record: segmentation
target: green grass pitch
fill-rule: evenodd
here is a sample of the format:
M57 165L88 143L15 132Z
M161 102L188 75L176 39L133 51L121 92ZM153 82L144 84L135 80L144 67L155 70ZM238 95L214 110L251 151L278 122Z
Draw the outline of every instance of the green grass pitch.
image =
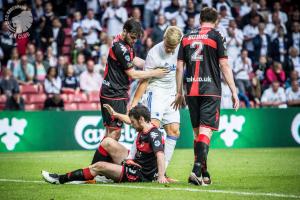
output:
M214 149L210 151L209 158L209 168L212 176L213 184L205 187L189 185L186 181L192 167L193 155L192 149L180 150L176 150L172 161L168 169L168 175L179 180L179 183L173 184L161 185L157 183L139 183L105 184L67 185L53 185L44 183L39 172L43 169L48 171L61 173L87 166L90 163L93 153L92 151L67 151L45 152L23 153L0 153L0 200L15 199L81 199L110 199L117 200L124 199L128 200L135 199L141 200L158 199L184 200L197 199L255 199L259 200L264 199L300 199L300 148L276 148L272 149Z

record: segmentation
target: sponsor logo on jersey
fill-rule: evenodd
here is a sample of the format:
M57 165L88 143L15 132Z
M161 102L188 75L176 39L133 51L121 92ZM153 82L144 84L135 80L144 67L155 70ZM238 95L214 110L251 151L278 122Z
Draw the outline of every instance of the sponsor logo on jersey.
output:
M193 82L208 82L208 83L212 82L212 81L211 77L207 76L208 77L200 77L196 78L192 76L191 77L187 77L186 79L188 83Z
M127 48L122 44L120 44L120 47L123 53L124 56L127 52Z
M24 136L24 131L27 125L27 121L26 119L22 119L12 118L11 123L10 123L8 118L3 118L5 119L0 119L0 136L4 135L3 136L1 139L1 142L4 143L7 149L7 150L11 151L15 149L16 144L20 142L21 141L20 139L23 134Z
M110 87L110 82L106 80L103 80L102 84L103 83L105 85Z

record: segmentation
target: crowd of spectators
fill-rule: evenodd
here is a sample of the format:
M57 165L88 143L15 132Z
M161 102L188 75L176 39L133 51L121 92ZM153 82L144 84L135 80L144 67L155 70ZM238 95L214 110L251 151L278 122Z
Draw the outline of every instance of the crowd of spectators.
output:
M199 26L200 9L206 6L215 7L219 13L219 21L217 28L226 39L229 62L233 70L236 83L239 91L239 95L244 107L277 107L300 106L300 91L299 87L300 61L299 57L300 41L299 8L296 0L282 0L278 1L264 0L243 0L239 1L229 0L96 0L71 0L53 1L31 0L23 1L5 0L0 2L0 18L1 22L0 45L0 62L1 66L0 85L0 109L32 110L37 109L63 109L70 110L99 108L97 98L103 78L106 64L106 59L114 37L121 32L124 22L130 17L140 21L144 29L144 35L135 45L136 55L145 59L150 48L154 45L162 41L164 32L169 25L177 25L185 34ZM3 21L7 10L17 4L23 4L33 14L33 23L29 30L29 37L21 38L12 37L7 22ZM222 81L222 108L231 108L230 93L226 84ZM28 96L33 94L43 96L43 104L35 108L32 98ZM72 99L77 103L94 103L92 107L75 105ZM26 89L32 86L36 89L32 92L26 93Z

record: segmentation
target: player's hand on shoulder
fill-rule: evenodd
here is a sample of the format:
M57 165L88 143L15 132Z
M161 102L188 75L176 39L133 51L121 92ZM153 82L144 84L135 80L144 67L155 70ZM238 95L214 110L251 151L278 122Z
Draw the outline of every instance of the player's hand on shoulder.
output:
M116 113L112 107L108 104L104 104L103 107L107 109L107 110L111 116L115 116L116 114Z
M157 182L162 184L169 183L165 176L161 176L160 178L160 176L157 178Z

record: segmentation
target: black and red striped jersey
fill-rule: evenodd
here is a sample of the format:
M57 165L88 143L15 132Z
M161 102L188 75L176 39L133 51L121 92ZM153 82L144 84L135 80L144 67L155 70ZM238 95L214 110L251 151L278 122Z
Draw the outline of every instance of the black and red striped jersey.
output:
M112 46L109 50L109 54L107 60L107 62L104 74L104 79L102 84L100 93L101 97L105 98L118 99L128 99L128 91L130 87L130 83L131 81L130 77L126 74L126 70L130 70L133 66L132 62L135 55L133 48L128 45L123 39L121 35L118 35L114 40Z
M225 39L218 31L213 28L207 27L202 27L192 31L188 34L184 36L181 42L179 51L178 56L178 60L184 61L186 65L185 77L185 81L184 81L187 85L187 96L221 96L221 86L220 73L219 60L227 57L226 43Z
M146 133L142 133L142 132L138 133L138 135L136 141L136 145L137 151L135 155L134 161L140 165L142 166L142 170L141 170L143 174L147 179L152 180L154 175L159 172L158 171L158 167L157 162L156 153L160 151L164 152L164 141L162 132L161 132L155 127L154 127Z

